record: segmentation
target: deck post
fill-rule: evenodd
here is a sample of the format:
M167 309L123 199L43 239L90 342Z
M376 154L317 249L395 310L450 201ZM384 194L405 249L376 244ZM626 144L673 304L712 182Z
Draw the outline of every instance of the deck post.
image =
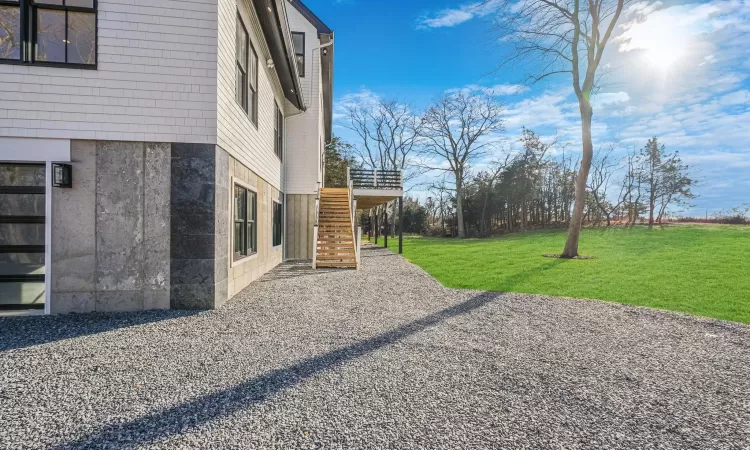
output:
M378 222L379 218L379 212L377 206L375 209L375 219L374 223L375 231L375 242L376 246L378 244L379 230L379 226Z
M388 221L388 210L387 203L385 203L384 206L384 231L385 229L384 238L384 248L388 248L388 236L389 232Z
M398 253L402 255L403 249L403 224L404 220L403 207L403 195L399 199L399 228L398 249Z

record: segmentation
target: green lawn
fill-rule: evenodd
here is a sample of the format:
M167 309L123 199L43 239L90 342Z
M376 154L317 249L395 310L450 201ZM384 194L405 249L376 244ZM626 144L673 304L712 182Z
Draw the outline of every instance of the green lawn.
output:
M532 293L605 300L683 312L746 323L750 323L750 227L711 225L674 225L662 227L609 228L586 229L581 233L580 254L595 256L594 260L567 260L544 258L543 254L560 253L565 242L566 231L544 231L514 234L492 239L455 239L412 237L404 237L404 256L450 287L513 292ZM397 238L389 241L392 250L397 250Z

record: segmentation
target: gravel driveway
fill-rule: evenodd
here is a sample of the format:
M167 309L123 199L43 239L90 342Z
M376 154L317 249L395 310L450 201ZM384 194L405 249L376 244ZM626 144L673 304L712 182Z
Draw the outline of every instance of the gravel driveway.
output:
M750 326L600 302L514 294L487 293L446 289L417 267L382 249L365 249L360 271L311 271L307 265L285 264L255 283L219 311L195 313L175 311L122 314L9 318L0 319L0 448L362 448L750 448Z

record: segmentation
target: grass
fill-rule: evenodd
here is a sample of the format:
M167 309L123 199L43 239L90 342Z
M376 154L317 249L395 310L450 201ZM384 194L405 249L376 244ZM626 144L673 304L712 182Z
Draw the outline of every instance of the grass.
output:
M530 293L603 300L677 311L750 324L750 227L715 225L673 225L664 227L604 228L583 230L580 243L581 254L597 257L590 260L570 260L543 258L542 254L561 253L567 233L562 230L521 233L488 239L456 239L413 237L404 237L404 256L449 287L511 292ZM397 250L397 239L391 239L390 248Z

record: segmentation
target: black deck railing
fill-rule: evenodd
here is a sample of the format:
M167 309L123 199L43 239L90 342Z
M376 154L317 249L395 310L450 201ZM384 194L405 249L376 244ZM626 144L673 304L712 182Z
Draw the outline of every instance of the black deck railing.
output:
M399 190L403 189L403 181L401 171L397 170L379 170L357 169L350 169L349 176L353 189L384 189Z

